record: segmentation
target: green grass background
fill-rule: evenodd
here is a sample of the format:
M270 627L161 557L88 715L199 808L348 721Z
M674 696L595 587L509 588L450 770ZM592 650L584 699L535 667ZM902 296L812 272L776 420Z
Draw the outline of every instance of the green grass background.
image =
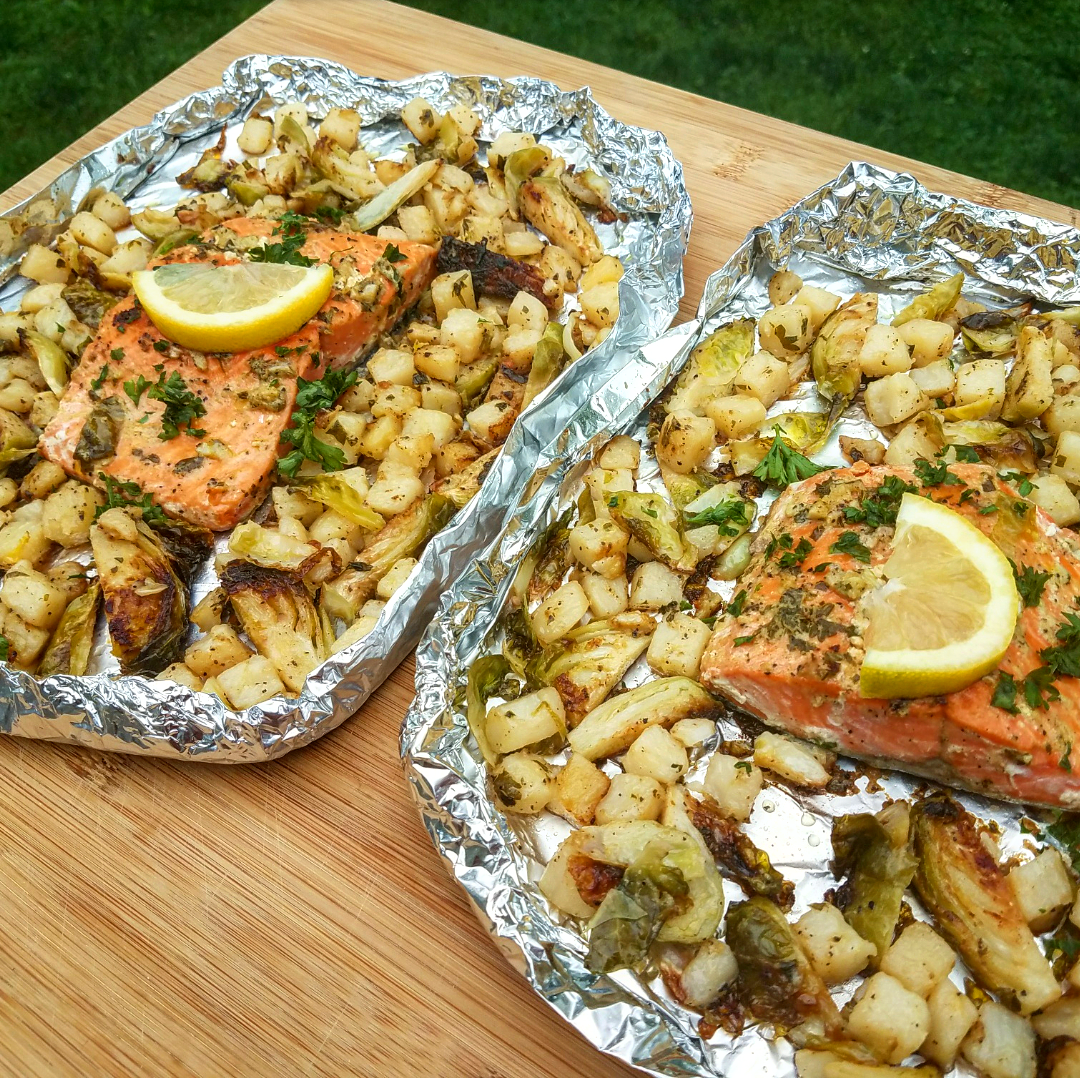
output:
M821 0L809 3L772 0L496 0L414 0L411 5L728 102L1069 204L1080 205L1080 50L1075 49L1076 0L1045 0L1037 4L992 0ZM5 0L0 55L0 188L7 186L262 6L255 0Z

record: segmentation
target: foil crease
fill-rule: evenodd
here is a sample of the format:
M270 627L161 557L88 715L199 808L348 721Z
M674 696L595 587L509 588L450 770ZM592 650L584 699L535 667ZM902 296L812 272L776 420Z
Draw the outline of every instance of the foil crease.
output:
M172 179L195 162L227 126L226 156L237 157L236 137L246 116L291 100L303 100L314 117L335 106L356 108L362 118L361 142L374 155L395 154L413 139L397 118L404 104L421 95L443 110L464 101L482 117L478 140L490 140L506 129L531 131L575 166L591 166L610 179L613 202L625 219L596 227L606 251L622 256L628 269L620 285L620 316L611 335L529 406L546 408L547 422L537 430L529 419L517 424L479 494L429 543L409 580L392 596L372 633L318 667L298 698L279 697L241 712L230 711L217 697L174 684L118 674L100 623L92 675L41 679L0 665L0 732L109 750L217 763L263 762L310 743L351 716L415 645L445 589L504 527L552 434L571 422L559 390L587 367L615 367L615 356L636 350L671 324L683 292L682 263L693 215L680 168L662 134L622 124L599 107L588 88L568 92L537 78L459 77L440 72L397 82L365 77L327 60L254 54L237 60L223 74L221 86L192 94L80 160L48 187L0 216L16 222L32 204L51 199L57 220L25 229L0 263L0 307L11 310L28 283L13 273L28 242L48 242L95 189L115 190L135 208L170 205L189 194ZM215 585L209 566L193 590L193 602ZM574 429L562 449L588 436ZM588 429L613 417L590 418Z
M1080 302L1080 232L1051 221L981 206L929 191L912 177L858 162L782 215L752 231L724 267L709 277L695 320L671 330L637 351L614 358L607 381L598 356L586 378L567 386L559 403L566 410L574 399L580 406L566 435L549 443L509 525L448 591L417 652L417 695L400 731L403 762L429 836L495 942L541 997L598 1048L652 1075L703 1078L752 1074L796 1078L791 1045L771 1042L751 1027L735 1040L721 1030L706 1042L697 1033L697 1015L676 1004L659 980L645 983L627 971L598 976L585 968L586 942L577 928L548 904L537 887L542 868L570 827L555 819L505 816L494 806L482 758L467 728L464 696L471 661L493 646L493 630L520 560L543 528L575 501L591 457L613 434L628 433L646 445L647 408L707 332L738 317L759 316L770 306L766 287L773 270L788 265L807 282L845 294L867 289L881 294L881 318L887 318L918 292L962 268L969 277L964 294L994 306L1029 297L1051 305ZM836 884L828 868L832 817L844 813L879 810L888 798L911 797L927 783L898 773L885 773L873 786L864 776L849 796L795 794L782 786L766 786L745 830L796 888L795 917ZM1040 816L1038 811L953 792L971 811L1002 826L1001 847L1006 858L1025 849L1019 820ZM859 409L852 409L817 460L839 464L838 433L867 436L873 428ZM780 401L770 412L823 409L811 385L795 403ZM741 730L730 713L720 721L718 737L737 738ZM645 452L638 485L649 485L652 470ZM686 778L700 778L711 752L705 753ZM541 408L533 416L534 431L545 429L548 414ZM627 676L628 685L647 678L641 662ZM725 880L728 902L744 897L737 886ZM833 992L841 1004L854 986ZM963 965L953 977L962 985Z

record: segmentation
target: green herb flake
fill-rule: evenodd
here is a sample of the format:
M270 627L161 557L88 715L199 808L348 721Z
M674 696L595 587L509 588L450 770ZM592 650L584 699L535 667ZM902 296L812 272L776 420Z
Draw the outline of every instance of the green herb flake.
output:
M947 445L937 456L942 456L948 449L952 448L956 462L978 464L981 460L976 450L972 446L955 444L950 446Z
M716 524L720 535L728 537L738 535L739 531L749 525L747 514L747 503L737 498L722 501L702 511L689 515L686 522L689 527L699 527Z
M1010 562L1018 591L1025 607L1037 607L1041 600L1045 586L1051 577L1053 573L1038 571L1028 566L1018 567L1010 558Z
M747 593L745 589L741 589L728 604L726 612L736 617L742 614L747 598Z
M111 350L110 353L110 357L113 361L118 363L123 361L125 357L123 349L118 347Z
M167 379L162 370L157 382L149 387L147 394L149 398L163 402L166 406L162 416L162 429L158 436L160 440L171 440L181 433L181 427L187 426L186 434L196 437L202 437L206 434L205 430L193 428L190 424L192 420L200 418L206 414L205 406L200 398L188 390L186 384L177 371L173 371ZM133 397L137 405L138 400Z
M966 486L963 480L950 471L945 460L934 464L920 457L914 464L914 470L923 487L934 487L944 485L953 485Z
M747 774L751 774L753 766L751 762L746 760L740 760L735 763L735 769L743 771Z
M0 635L0 661L6 661L9 659L10 651L10 643L6 636Z
M1013 676L1004 671L999 671L998 679L993 692L991 702L992 706L999 708L1013 714L1019 711L1016 705L1017 685Z
M738 647L749 643L754 640L756 633L744 636L736 637L733 642L734 646Z
M167 518L162 509L153 502L152 496L148 493L144 494L140 486L134 481L127 482L119 481L103 472L99 472L98 477L104 485L106 502L95 510L95 520L108 509L117 507L141 509L144 522L150 525L167 523Z
M395 244L391 243L385 249L382 256L388 262L392 264L407 260L407 255L401 252Z
M296 265L303 267L315 266L317 260L300 254L300 250L307 238L304 228L308 221L305 217L288 211L280 219L273 235L282 237L278 243L264 244L249 251L248 256L252 262Z
M998 511L998 506L994 505L987 505L978 509L978 515L989 515Z
M90 384L90 390L91 394L97 393L102 387L104 383L110 376L109 366L105 363L96 377Z
M774 439L769 451L753 473L755 477L778 489L782 489L795 482L807 479L826 469L816 464L786 444L782 439L779 425L774 425Z
M149 382L140 372L137 381L128 380L123 383L123 387L124 391L137 407L144 392L155 383Z
M863 497L859 506L844 506L843 511L845 519L853 523L863 523L872 528L895 525L897 516L902 498L905 493L918 493L918 487L905 482L896 476L888 476L873 493Z
M295 447L278 461L278 470L288 477L293 477L305 459L315 461L326 471L340 471L345 465L345 457L341 450L317 439L315 435L315 421L319 413L332 407L338 398L357 381L357 371L330 370L319 380L311 381L301 378L296 379L298 388L291 426L282 431L280 440Z
M1034 488L1028 476L1022 473L1015 471L1007 471L1001 474L1001 478L1015 486L1022 497L1026 497L1031 493Z
M859 539L857 534L853 531L846 531L841 534L837 540L829 548L830 553L846 554L864 563L871 563L871 551Z
M782 569L794 568L801 565L813 548L813 544L805 538L802 538L794 549L783 554L779 560L779 567Z

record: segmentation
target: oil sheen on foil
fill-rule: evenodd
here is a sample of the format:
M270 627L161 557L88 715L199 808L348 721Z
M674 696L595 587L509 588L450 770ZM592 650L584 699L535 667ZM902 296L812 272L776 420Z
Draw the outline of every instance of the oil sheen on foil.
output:
M617 355L637 349L670 325L682 295L682 263L692 219L680 167L661 134L621 124L600 108L587 88L567 93L539 79L426 75L397 83L362 76L329 61L254 54L236 61L224 72L222 86L191 95L79 161L45 190L2 216L11 218L42 197L52 198L65 222L94 187L115 190L135 208L171 205L187 194L172 178L194 164L227 124L226 156L239 157L235 141L246 115L301 99L317 117L334 106L355 108L361 115L363 144L374 155L400 155L411 138L398 118L402 106L420 94L441 110L465 101L483 120L478 139L489 140L504 130L530 131L574 165L594 167L610 179L614 203L626 219L596 227L606 251L621 256L628 269L620 288L621 315L610 337L560 381L576 380L583 369L615 365ZM30 675L0 667L0 732L63 741L104 749L217 762L252 762L270 759L315 740L354 712L414 646L446 583L459 577L471 560L500 529L557 425L518 424L479 495L429 544L409 581L391 599L370 635L330 659L310 677L299 699L277 698L242 712L230 712L217 697L170 683L118 676L103 626L99 626L92 677L57 676L39 682ZM28 282L14 275L19 255L29 241L48 242L63 225L31 227L0 263L0 308L12 309ZM193 603L212 588L215 579L209 564L193 590Z
M658 980L645 984L629 971L597 976L584 967L586 942L575 928L551 908L536 887L542 866L569 830L560 819L505 817L493 806L480 753L468 733L464 709L465 684L471 660L499 642L489 634L505 600L517 564L541 530L576 499L590 456L614 434L629 433L646 445L644 409L677 372L700 336L735 318L761 315L770 305L766 284L774 269L787 265L808 282L848 296L859 289L880 292L882 315L893 313L926 285L963 269L968 276L964 294L996 307L1028 296L1049 304L1080 303L1080 232L1052 222L980 206L928 191L908 176L857 163L781 216L754 230L725 266L709 278L696 320L688 323L569 386L560 407L578 404L567 439L540 456L535 478L510 525L448 592L417 653L417 697L403 724L402 757L428 833L501 950L543 998L597 1047L654 1075L794 1078L793 1050L786 1042L770 1043L752 1026L735 1040L721 1030L706 1042L697 1034L697 1015L677 1005ZM888 772L872 788L864 775L854 795L795 795L782 786L766 786L745 830L796 888L795 917L836 884L828 868L833 815L880 809L887 798L909 797L927 783ZM975 814L1000 824L1005 857L1023 848L1019 819L1037 812L965 794L958 796ZM852 409L817 460L840 465L838 434L866 436L872 429L858 409ZM821 410L811 384L804 400L778 402L771 411ZM720 722L720 737L739 737L738 724L728 717ZM648 454L644 452L638 486L648 487ZM549 417L541 407L532 418L537 435ZM743 897L737 885L725 880L729 901ZM640 665L630 669L628 684L645 677ZM708 752L687 778L700 778Z

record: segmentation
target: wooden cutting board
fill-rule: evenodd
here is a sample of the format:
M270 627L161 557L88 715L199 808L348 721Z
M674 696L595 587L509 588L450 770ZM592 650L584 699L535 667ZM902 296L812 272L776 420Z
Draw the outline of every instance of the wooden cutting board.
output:
M407 791L396 752L399 723L413 695L411 660L399 668L356 718L318 743L270 766L235 768L173 764L0 738L0 1029L0 1074L33 1078L145 1075L289 1078L302 1075L467 1078L566 1078L629 1075L630 1069L600 1055L540 1002L492 946L435 854ZM3 208L40 188L79 156L186 94L218 83L222 69L237 56L257 52L323 56L361 72L395 79L431 70L545 77L568 89L589 84L600 102L622 121L663 130L685 169L696 217L686 269L685 315L692 313L708 273L723 263L748 230L811 191L857 157L913 172L925 185L991 205L1020 209L1079 225L1077 211L387 3L364 0L277 0L2 195Z

